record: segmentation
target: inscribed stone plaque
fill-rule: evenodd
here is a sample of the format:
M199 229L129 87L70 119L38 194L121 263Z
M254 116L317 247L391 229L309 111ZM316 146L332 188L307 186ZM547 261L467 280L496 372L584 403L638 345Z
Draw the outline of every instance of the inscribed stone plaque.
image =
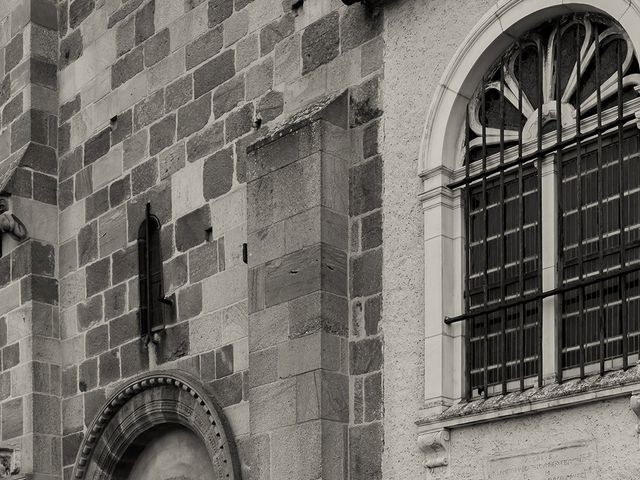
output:
M592 462L594 455L590 446L585 443L574 443L541 450L529 451L491 458L487 459L485 466L485 479L496 480L572 480L596 478Z

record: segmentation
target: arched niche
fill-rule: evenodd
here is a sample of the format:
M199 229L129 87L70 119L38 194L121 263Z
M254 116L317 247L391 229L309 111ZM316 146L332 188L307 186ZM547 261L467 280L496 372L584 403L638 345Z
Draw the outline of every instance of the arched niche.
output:
M466 107L480 82L483 74L515 39L545 19L573 12L598 12L606 15L617 21L630 37L636 52L640 52L640 4L637 0L584 0L580 1L560 0L501 0L488 11L470 32L457 50L442 76L432 99L423 131L419 157L419 174L424 177L429 172L442 167L453 171L461 153Z
M78 453L73 471L73 478L81 480L124 480L130 478L131 471L139 467L140 455L148 455L147 447L153 449L155 439L167 446L176 443L175 432L193 444L194 448L202 449L201 453L193 452L196 458L203 459L202 453L206 452L212 479L241 480L239 463L235 445L226 421L221 410L197 380L183 373L167 372L152 372L130 381L119 390L105 403L88 428Z

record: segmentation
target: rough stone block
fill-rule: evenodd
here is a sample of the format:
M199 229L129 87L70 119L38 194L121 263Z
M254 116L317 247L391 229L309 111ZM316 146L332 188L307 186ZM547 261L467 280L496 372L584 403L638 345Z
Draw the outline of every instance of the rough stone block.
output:
M9 72L20 63L23 57L24 51L23 47L24 39L22 33L19 33L7 44L4 50L5 72Z
M238 105L244 101L245 97L245 80L244 75L239 75L223 84L213 92L212 105L213 113L217 119L226 113L232 110Z
M76 0L71 2L69 6L69 22L70 28L74 29L82 23L93 11L95 7L95 0Z
M222 378L227 376L233 374L234 370L233 352L234 348L233 345L228 345L216 350L216 378Z
M175 81L166 87L165 96L165 106L166 112L171 112L186 104L193 99L193 79L191 74L190 74Z
M287 428L280 429L271 433L272 474L274 478L300 479L327 478L322 473L322 446L322 427L320 421L313 421Z
M176 115L172 113L150 127L150 136L149 151L150 155L154 155L172 145L175 140L176 124Z
M160 179L163 180L170 177L184 167L185 163L185 142L181 142L160 153L158 157L159 165Z
M208 24L209 28L213 28L221 23L226 19L230 17L233 12L233 0L210 0L208 6Z
M229 148L218 152L206 160L203 167L203 193L206 200L214 199L230 191L233 183L233 151Z
M264 56L271 52L279 42L293 34L295 27L294 15L290 13L286 15L262 28L260 32L260 56Z
M149 363L148 352L141 340L135 340L121 347L120 351L121 359L122 377L125 378L141 373L149 369Z
M108 189L106 187L91 195L85 199L85 221L90 222L104 213L109 209Z
M128 240L131 242L137 238L139 228L145 217L146 204L151 202L152 213L157 216L163 225L171 222L172 216L172 207L171 186L169 182L160 182L152 188L137 196L127 203L128 235Z
M228 50L214 58L197 69L194 73L194 95L197 98L217 87L234 76L235 74L234 54L233 50Z
M353 128L364 124L380 116L382 113L379 97L379 81L377 77L373 77L360 85L351 88L349 92L350 98L350 126Z
M111 135L112 145L114 146L122 142L132 134L132 108L116 116L115 118L115 122L112 122L111 128L112 132Z
M183 252L206 241L207 239L207 230L210 226L210 210L208 204L178 219L176 223L176 247L178 251Z
M131 50L134 46L134 16L118 26L116 32L116 55L119 57Z
M123 283L104 292L104 312L106 320L110 320L123 314L126 310L127 298L127 293L126 284Z
M254 118L254 108L253 103L249 102L239 109L229 114L225 120L225 129L226 143L231 143L238 138L251 131L253 126Z
M175 360L189 354L190 348L189 322L183 322L165 330L160 346L157 350L158 359L158 363L165 363L169 361Z
M339 50L340 39L339 38L339 16L338 12L333 12L310 25L306 28L302 36L302 45L303 75L313 70L337 57Z
M349 454L350 478L378 480L382 479L382 468L381 464L383 444L383 431L381 423L373 423L369 424L356 426L349 428Z
M211 115L211 95L206 95L182 107L178 111L177 138L179 140L192 134L203 128L208 122Z
M378 208L382 207L382 163L380 157L375 157L371 160L352 168L350 174L350 214L353 216L359 215Z
M108 332L109 344L109 348L113 349L135 338L140 335L140 324L137 311L134 311L121 316L110 321L108 325L109 333Z
M218 273L217 242L215 241L211 241L199 246L189 252L189 277L190 283L194 283Z
M138 45L152 36L155 31L155 25L154 21L155 13L155 0L152 0L136 13L135 20L135 44Z
M87 266L85 270L86 276L86 290L87 296L91 297L97 293L108 288L110 281L110 258L107 257Z
M21 398L10 400L2 404L1 418L2 432L2 439L5 440L11 439L23 435L23 399Z
M120 360L118 350L112 350L101 355L100 355L98 364L99 366L99 385L103 386L113 382L120 378Z
M118 251L112 255L112 284L115 285L135 276L138 272L138 254L137 245L134 244L126 248Z
M249 35L239 41L236 46L236 70L239 71L243 69L255 61L259 58L259 37L256 33L252 35Z
M132 194L135 196L147 190L156 184L158 177L158 162L156 157L154 157L134 168L131 174L131 182Z
M164 113L164 92L161 90L154 93L134 106L134 130L138 130L152 123L161 118Z
M284 109L284 95L280 92L270 91L260 99L257 109L259 118L261 118L263 122L268 122L276 118L281 115Z
M224 22L223 38L225 47L229 46L235 43L239 40L247 35L249 23L249 15L247 11L244 10L236 12Z
M178 292L178 320L181 321L196 317L202 312L202 285L198 283L182 289Z
M85 338L85 355L88 357L92 357L105 352L108 348L108 330L106 325L100 325L87 331Z
M263 62L250 68L246 75L246 98L249 100L259 97L271 89L273 84L273 71L274 69L272 57L267 57Z
M165 29L155 35L145 42L144 47L145 66L148 67L154 65L169 55L170 51L170 38L169 29Z
M113 66L111 70L111 86L114 90L135 76L143 70L144 64L143 47L138 47L120 58Z
M194 135L188 140L187 147L187 157L190 162L193 162L201 158L211 154L222 148L225 142L224 137L224 124L221 120L206 127L201 131Z
M252 388L249 391L249 396L252 412L250 419L251 429L252 434L257 434L272 431L281 427L292 425L296 424L296 378L291 378Z
M104 257L109 255L116 251L125 247L127 243L126 214L124 206L111 210L99 219L99 248L100 256Z
M89 165L108 153L110 148L110 128L106 128L84 143L84 164L85 166Z
M102 296L97 295L82 303L78 304L77 309L78 330L85 330L92 325L101 321L102 317L103 303Z
M186 46L186 68L190 69L211 58L222 50L223 42L222 27L218 27L210 30L206 33Z
M97 224L95 221L82 227L78 235L78 265L81 267L92 261L97 260L98 255Z
M147 156L148 148L148 139L149 135L147 130L142 130L125 140L123 145L124 149L123 158L124 156L124 169L127 170L138 164L141 161Z
M353 375L359 375L373 372L381 369L382 365L382 340L379 338L371 338L354 342L350 342L350 373Z
M115 207L119 205L130 198L131 193L130 190L130 179L129 175L121 178L112 183L109 187L109 202L111 207Z
M78 29L60 41L60 51L59 66L61 70L77 60L82 54L84 50L82 34L81 30Z

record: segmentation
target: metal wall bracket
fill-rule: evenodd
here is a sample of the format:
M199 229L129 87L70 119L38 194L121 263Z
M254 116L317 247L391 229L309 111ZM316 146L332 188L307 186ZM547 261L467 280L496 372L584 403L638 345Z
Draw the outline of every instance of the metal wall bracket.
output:
M636 432L640 434L640 391L635 391L637 392L632 393L630 400L630 407L638 419L638 423L636 425Z
M418 445L422 452L425 454L426 458L423 464L425 467L430 469L445 466L447 466L449 462L449 445L450 435L449 430L445 429L434 431L418 435Z

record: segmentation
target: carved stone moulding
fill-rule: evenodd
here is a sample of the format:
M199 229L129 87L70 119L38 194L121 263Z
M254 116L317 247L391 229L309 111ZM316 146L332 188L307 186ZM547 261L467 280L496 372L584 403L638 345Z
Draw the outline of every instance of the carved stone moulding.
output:
M20 456L20 452L21 451L7 448L0 448L0 478L11 478L16 475L20 473L21 462Z
M448 429L441 429L434 431L420 434L418 438L418 446L425 455L425 460L423 463L424 467L431 469L439 467L447 466L449 462L449 448L450 434Z
M160 426L169 424L185 426L200 438L207 450L212 463L211 467L217 478L235 480L240 480L240 466L234 441L221 409L195 378L182 373L161 371L144 374L128 382L107 401L89 426L76 458L73 473L74 479L98 480L123 477L122 467L131 464L131 459L127 458L128 451L143 435Z

